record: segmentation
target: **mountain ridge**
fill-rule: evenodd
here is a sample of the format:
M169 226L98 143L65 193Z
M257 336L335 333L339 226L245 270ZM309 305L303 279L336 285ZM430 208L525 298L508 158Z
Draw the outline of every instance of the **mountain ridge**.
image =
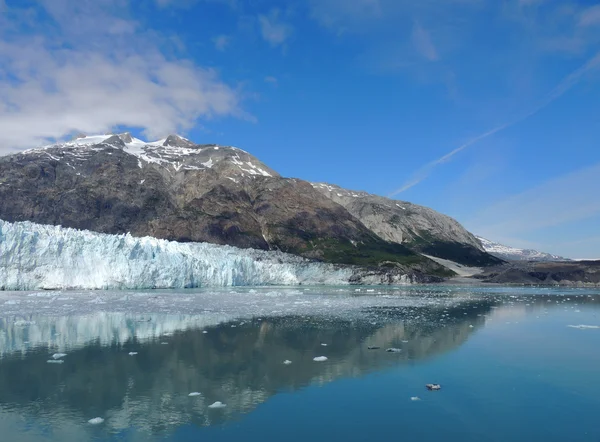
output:
M265 250L277 250L328 263L408 269L439 276L450 276L454 273L421 254L423 253L472 265L497 265L502 261L486 253L476 239L455 220L424 207L410 204L410 214L395 206L401 202L354 191L360 198L351 197L354 201L325 190L318 184L295 178L285 178L246 151L235 147L212 144L196 144L180 136L172 135L155 142L145 142L125 133L82 137L0 158L0 218L10 222L28 221L112 234L130 233L135 236L147 236L181 242L204 242Z
M488 253L508 261L538 261L542 262L561 261L571 261L571 259L556 255L531 249L522 249L504 245L487 239L480 236L475 236L481 243L483 247Z

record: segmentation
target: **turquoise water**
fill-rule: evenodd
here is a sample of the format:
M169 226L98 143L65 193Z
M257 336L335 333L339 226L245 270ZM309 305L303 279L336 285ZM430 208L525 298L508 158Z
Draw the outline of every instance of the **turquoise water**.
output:
M587 290L500 288L414 287L406 288L316 288L162 292L0 293L0 440L13 441L304 441L416 440L421 441L600 441L600 381L600 292ZM441 391L427 391L426 383L441 383ZM209 408L216 401L226 404L223 408ZM104 419L100 424L88 423L93 418ZM386 348L399 348L400 352L386 352ZM323 355L327 361L313 361Z

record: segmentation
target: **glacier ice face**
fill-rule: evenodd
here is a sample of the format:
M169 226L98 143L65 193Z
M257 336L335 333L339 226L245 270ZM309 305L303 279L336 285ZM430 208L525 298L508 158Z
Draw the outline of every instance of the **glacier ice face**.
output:
M110 235L27 222L11 223L0 220L0 289L7 290L70 289L122 289L183 288L217 286L274 285L333 285L348 284L356 269L309 261L293 255L201 243L179 243L148 237L139 238L128 235Z

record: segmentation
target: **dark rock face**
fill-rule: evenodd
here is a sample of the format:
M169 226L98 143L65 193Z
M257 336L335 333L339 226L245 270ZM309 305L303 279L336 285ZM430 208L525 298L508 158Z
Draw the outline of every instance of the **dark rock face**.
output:
M372 196L359 205L345 204L307 181L283 178L251 155L237 148L212 145L196 145L178 136L169 136L164 142L145 144L126 133L87 143L85 138L67 143L0 158L0 218L10 222L29 221L114 234L129 232L136 236L151 236L168 240L205 242L268 250L279 250L326 262L377 267L383 274L414 271L415 280L428 280L426 275L449 276L453 273L410 249L421 250L437 256L485 262L491 258L472 244L470 235L455 221L428 209L426 219L440 221L430 233L428 245L420 246L416 238L422 238L424 234L407 235L405 239L388 234L389 223L378 226L373 216L365 216L364 212L374 212L381 202ZM400 231L405 233L408 222L403 222ZM388 206L396 202L382 198ZM444 246L436 246L437 237ZM410 205L413 212L419 206ZM421 211L417 219L424 219Z

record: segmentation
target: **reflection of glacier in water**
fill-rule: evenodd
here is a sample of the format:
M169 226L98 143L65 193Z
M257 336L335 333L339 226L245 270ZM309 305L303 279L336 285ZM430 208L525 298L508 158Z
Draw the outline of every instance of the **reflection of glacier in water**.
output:
M447 307L462 301L464 297L441 290L436 293L395 288L379 289L334 288L328 289L314 287L301 289L270 288L209 290L170 292L35 292L31 293L7 292L0 294L0 358L4 353L23 352L40 345L45 345L62 351L97 341L102 345L121 344L131 339L145 341L180 330L207 327L241 318L293 316L319 316L370 319L380 322L386 320L376 308Z
M0 406L4 410L20 410L38 417L52 415L55 422L83 421L98 416L105 418L104 426L115 431L133 426L152 432L161 431L191 422L200 425L209 425L251 410L282 389L296 389L314 383L325 383L341 377L354 377L391 365L432 356L458 346L481 324L494 301L468 300L459 296L436 295L429 298L391 289L363 297L349 289L332 289L326 294L320 291L257 289L253 290L189 293L32 293L28 295L4 294L0 299L4 308L0 316ZM45 362L56 352L66 352L62 365ZM383 351L388 347L403 348L403 353L392 355ZM218 401L225 403L227 408L211 410L207 407ZM313 357L327 355L327 362L316 364ZM370 345L381 346L381 351L367 350ZM200 396L188 396L192 392L201 392Z
M51 426L55 434L76 429L86 441L85 422L95 417L106 419L98 431L114 432L134 427L147 433L162 433L190 423L199 426L213 425L251 411L282 390L294 390L312 384L322 384L346 377L356 377L385 368L431 358L459 347L491 317L505 318L504 310L510 313L522 307L543 310L554 306L555 301L541 297L528 301L475 296L453 288L393 289L355 292L351 289L331 289L325 293L318 289L297 290L261 289L240 291L124 293L61 293L1 294L0 299L0 351L0 419L24 415L42 426ZM64 364L50 364L46 362L54 352L65 352ZM209 409L209 405L219 401L228 405L222 409ZM401 348L401 353L385 353L387 347ZM327 362L315 363L313 357L327 356ZM201 392L199 396L188 396L192 392Z

